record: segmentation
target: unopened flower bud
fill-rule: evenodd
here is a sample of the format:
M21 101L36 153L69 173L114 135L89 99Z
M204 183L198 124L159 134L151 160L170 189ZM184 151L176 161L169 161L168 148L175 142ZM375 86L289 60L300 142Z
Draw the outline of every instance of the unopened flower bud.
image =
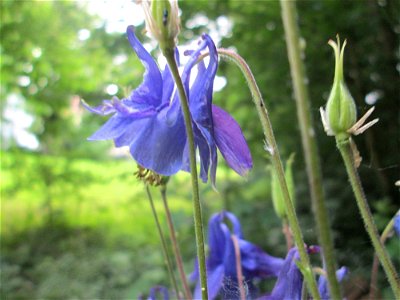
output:
M271 184L272 196L273 206L276 213L278 217L282 219L286 218L286 207L285 202L281 188L279 182L279 180L274 169L271 169L271 175L272 179ZM292 166L294 158L294 153L289 158L286 163L285 174L285 178L290 198L294 204L294 192L295 190L292 170Z
M180 21L178 13L178 7L177 0L143 0L142 4L145 15L146 26L146 30L157 40L162 50L166 49L173 50L175 47L176 42L176 38L179 33L180 29Z
M345 138L349 136L348 130L356 123L357 116L355 103L345 84L343 76L343 63L344 49L346 45L346 41L344 41L343 45L340 49L340 41L338 36L337 38L337 43L331 40L329 41L329 45L333 47L335 54L335 71L333 87L332 87L326 107L326 120L330 130L335 136L342 136Z

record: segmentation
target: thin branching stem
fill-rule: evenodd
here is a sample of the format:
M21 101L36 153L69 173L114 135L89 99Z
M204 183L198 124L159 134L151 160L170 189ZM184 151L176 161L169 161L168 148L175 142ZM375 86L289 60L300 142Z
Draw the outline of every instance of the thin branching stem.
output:
M242 272L241 256L239 243L238 238L234 235L231 236L231 237L233 244L235 253L236 263L236 272L238 283L239 290L240 294L240 300L246 300L246 293L244 287L243 280L244 278Z
M156 225L161 242L162 247L164 256L168 271L171 282L177 296L178 299L179 297L179 291L175 277L173 270L172 261L169 255L164 235L158 218L157 212L155 208L154 202L151 194L149 186L147 184L145 185L147 196L149 200L153 215Z
M161 184L160 189L165 211L166 212L167 222L170 234L170 237L175 258L182 284L184 293L185 295L185 299L192 299L192 296L187 279L183 266L183 262L181 253L179 245L177 241L175 229L172 218L167 199L166 188L166 184Z

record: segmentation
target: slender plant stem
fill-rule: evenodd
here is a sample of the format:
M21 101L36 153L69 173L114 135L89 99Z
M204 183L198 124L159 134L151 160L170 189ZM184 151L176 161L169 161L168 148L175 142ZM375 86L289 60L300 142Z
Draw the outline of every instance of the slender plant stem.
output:
M234 235L231 235L231 237L234 247L236 262L236 269L238 284L239 289L240 293L240 300L246 300L246 294L243 283L243 278L241 260L241 256L238 238Z
M378 276L379 262L378 257L375 252L374 256L372 268L371 273L371 277L370 288L369 299L372 300L376 299L377 284ZM397 215L400 215L400 209L396 214L390 221L385 228L380 238L381 243L384 245L386 241L393 229L394 224L394 220Z
M167 199L166 190L166 185L162 184L160 188L161 190L161 194L167 218L167 222L170 234L171 242L173 247L172 247L174 254L176 262L181 279L185 296L185 299L192 299L192 296L187 279L183 266L183 262L181 253L179 245L177 241L175 230L173 222L168 203Z
M293 235L296 245L298 249L302 266L302 271L310 292L314 299L319 300L320 298L315 279L311 267L308 255L304 246L305 245L302 234L294 207L290 197L285 178L283 166L280 157L269 116L259 89L257 85L254 77L249 67L241 56L227 49L218 49L218 53L222 57L232 61L237 65L243 74L246 80L252 95L253 100L256 107L266 140L267 146L266 146L271 158L272 165L276 172L287 210L287 216Z
M371 273L371 277L369 294L369 298L370 300L374 300L376 299L377 285L378 278L379 262L378 255L377 257L376 252L374 255Z
M171 258L170 257L167 248L166 242L164 236L158 217L154 204L154 202L148 185L146 183L145 188L146 186L146 192L149 200L153 215L161 241L163 252L169 275L172 285L174 287L178 300L179 298L179 291L176 280L174 275Z
M297 113L300 127L303 150L305 159L311 198L314 215L316 220L319 242L323 249L322 253L325 262L330 294L333 299L341 299L341 293L336 275L336 264L333 243L330 230L328 213L325 203L322 183L322 179L318 149L314 136L315 135L312 117L310 110L310 103L307 85L306 84L307 79L299 42L300 38L298 26L296 22L296 5L295 1L280 0L281 6L281 11L285 32L287 48L296 103Z
M368 204L362 186L353 158L353 156L350 144L350 139L340 140L337 139L336 142L343 159L358 207L366 229L370 237L376 253L385 272L394 293L396 299L400 299L400 285L399 278L387 252L381 241Z
M178 92L185 123L186 133L188 139L190 163L190 169L192 185L194 220L197 254L199 265L200 282L202 295L202 299L208 299L207 277L206 270L205 252L204 245L204 238L201 207L199 194L198 179L193 131L192 126L191 116L189 108L188 100L178 69L175 59L173 49L167 49L162 52L166 58L168 64L177 87Z

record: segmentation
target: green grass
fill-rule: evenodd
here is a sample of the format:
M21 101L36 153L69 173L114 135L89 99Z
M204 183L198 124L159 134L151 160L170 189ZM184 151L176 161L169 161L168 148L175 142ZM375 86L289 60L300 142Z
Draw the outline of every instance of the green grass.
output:
M62 299L70 297L85 298L136 298L139 293L146 292L152 285L169 283L166 273L152 215L143 184L132 175L136 169L135 164L131 158L100 161L84 159L74 159L17 152L2 152L1 189L2 214L1 218L2 254L1 265L4 277L0 290L3 299L27 299L31 298ZM195 249L193 234L192 201L189 173L181 172L169 180L168 189L169 202L185 260L185 268L188 274L192 271ZM201 192L205 214L205 225L209 214L221 210L225 204L223 200L227 188L240 177L221 167L218 172L218 192L212 190L210 184L201 184ZM157 188L151 188L160 220L165 224L162 202Z

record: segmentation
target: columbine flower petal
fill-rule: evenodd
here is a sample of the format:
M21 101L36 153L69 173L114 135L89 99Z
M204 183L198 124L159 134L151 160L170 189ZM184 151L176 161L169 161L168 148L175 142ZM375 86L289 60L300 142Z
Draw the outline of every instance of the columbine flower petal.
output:
M140 165L148 169L154 170L158 173L164 175L169 176L178 172L182 166L182 159L184 147L186 142L185 129L181 122L177 122L174 126L170 127L165 123L165 116L161 113L155 117L151 118L131 144L130 149L131 154Z
M214 136L218 147L229 166L239 174L243 176L252 168L252 160L250 152L241 130L236 121L226 112L213 104L212 110L214 127Z
M326 277L322 275L321 275L318 280L318 289L322 300L327 300L331 299L328 287L328 283ZM348 269L344 266L342 267L336 271L336 275L338 282L341 282L348 273Z
M258 300L299 300L301 299L303 284L303 276L298 267L296 262L300 260L300 256L297 248L293 248L289 250L279 274L278 279L273 289L271 294L263 296ZM328 288L328 284L325 276L319 276L318 289L322 300L326 300L330 299ZM347 273L347 268L343 267L335 272L339 282L342 281ZM311 246L307 248L308 254L314 254L320 252L321 248L318 246Z
M128 26L127 31L127 35L129 42L144 66L146 70L144 75L142 84L136 89L132 93L129 99L134 102L140 99L141 100L145 101L146 104L152 105L155 107L159 105L161 101L162 97L162 78L158 67L156 63L152 57L143 46L137 38L134 33L134 26Z
M241 259L242 272L245 277L246 283L249 289L249 292L253 297L255 289L252 283L253 279L258 278L259 279L277 275L283 266L284 260L270 256L262 251L259 247L243 239L241 228L239 221L231 212L223 212L218 214L214 214L210 219L208 232L209 246L209 255L206 261L207 269L209 292L209 298L214 299L219 293L223 292L223 298L237 291L237 280L236 259L234 247L231 236L234 235L238 239ZM195 269L191 277L192 280L198 280L194 295L194 298L201 297L198 269L197 263ZM227 218L232 226L232 232L224 222Z
M289 250L289 251L285 259L283 266L280 271L277 282L275 285L271 295L261 299L265 300L292 300L301 299L301 293L302 289L303 277L296 264L296 262L300 257L297 248L293 248Z
M267 254L262 249L255 245L251 243L244 240L240 240L239 244L241 251L241 260L243 269L243 273L246 278L267 278L273 276L278 276L279 272L283 265L284 261L283 259L274 257Z

